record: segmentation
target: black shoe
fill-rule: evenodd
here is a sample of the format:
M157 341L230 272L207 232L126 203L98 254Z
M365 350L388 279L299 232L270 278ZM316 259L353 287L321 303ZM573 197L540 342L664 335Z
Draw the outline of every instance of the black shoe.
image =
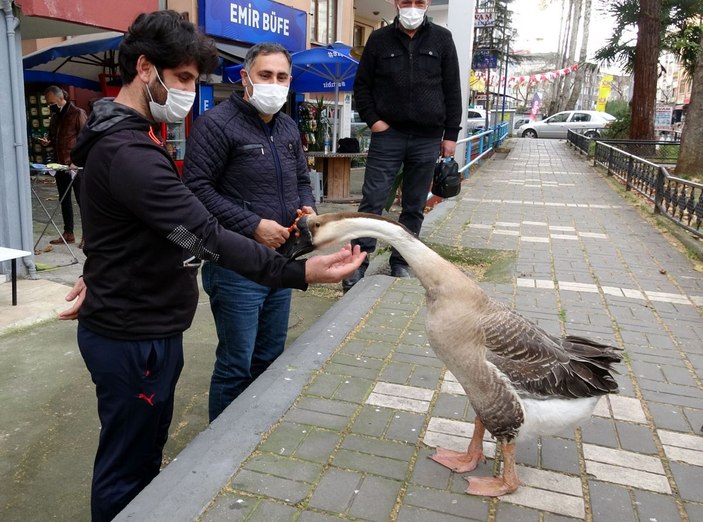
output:
M362 264L359 268L355 270L349 278L342 280L342 287L344 293L348 292L351 288L363 278L368 267L368 265L364 265Z
M412 277L409 267L405 265L392 265L391 268L391 276L398 278L407 278Z

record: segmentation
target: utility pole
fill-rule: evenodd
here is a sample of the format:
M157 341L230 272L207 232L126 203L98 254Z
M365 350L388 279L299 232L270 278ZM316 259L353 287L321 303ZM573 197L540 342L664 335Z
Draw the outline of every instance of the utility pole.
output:
M497 67L497 56L494 48L493 33L495 22L495 6L493 0L481 0L475 12L474 18L476 27L475 34L475 46L472 65L472 69L481 69L486 71L485 79L486 83L485 90L485 106L486 114L485 129L487 130L490 126L490 118L491 96L490 86L491 78L491 70Z
M474 24L475 0L448 0L448 27L452 34L457 51L459 63L462 98L462 130L459 136L460 139L466 136L465 122L467 118L469 77L471 66L471 59L473 52L473 43L472 39ZM461 167L465 162L465 144L459 144L454 157Z
M507 90L508 69L509 61L509 40L507 29L508 18L507 0L506 0L505 5L506 12L505 13L503 28L503 38L505 39L504 58L504 72L503 95L502 105L501 112L501 122L504 122L504 117L506 104Z

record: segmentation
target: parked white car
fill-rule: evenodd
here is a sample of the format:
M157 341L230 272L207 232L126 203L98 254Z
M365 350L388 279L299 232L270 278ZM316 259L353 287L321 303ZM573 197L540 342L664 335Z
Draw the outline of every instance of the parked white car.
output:
M616 118L608 113L588 110L581 110L577 111L566 111L560 112L540 121L527 124L520 127L519 132L522 137L531 138L555 138L566 139L568 130L579 132L589 137L600 137L600 132L605 128L611 125Z
M482 109L478 108L469 108L467 113L467 117L466 128L468 133L472 133L478 129L485 129L486 119L486 111Z

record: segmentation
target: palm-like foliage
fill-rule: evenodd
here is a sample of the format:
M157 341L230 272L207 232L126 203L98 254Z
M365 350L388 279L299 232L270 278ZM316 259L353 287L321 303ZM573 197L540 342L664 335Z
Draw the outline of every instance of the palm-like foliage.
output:
M662 0L661 32L661 51L669 51L681 57L682 64L688 73L692 73L695 67L701 29L701 16L703 12L703 0ZM629 73L633 71L635 58L636 30L640 9L640 2L636 0L601 0L601 10L615 19L613 34L605 45L596 52L595 59L610 64L616 63Z

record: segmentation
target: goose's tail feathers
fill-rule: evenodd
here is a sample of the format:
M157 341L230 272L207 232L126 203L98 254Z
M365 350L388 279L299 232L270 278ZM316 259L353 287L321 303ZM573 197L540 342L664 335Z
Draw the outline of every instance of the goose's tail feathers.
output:
M572 360L569 369L574 373L580 376L587 383L589 387L594 388L604 393L610 393L617 392L618 385L612 374L618 371L612 366L622 361L621 349L613 346L604 344L578 336L566 336L563 343Z

